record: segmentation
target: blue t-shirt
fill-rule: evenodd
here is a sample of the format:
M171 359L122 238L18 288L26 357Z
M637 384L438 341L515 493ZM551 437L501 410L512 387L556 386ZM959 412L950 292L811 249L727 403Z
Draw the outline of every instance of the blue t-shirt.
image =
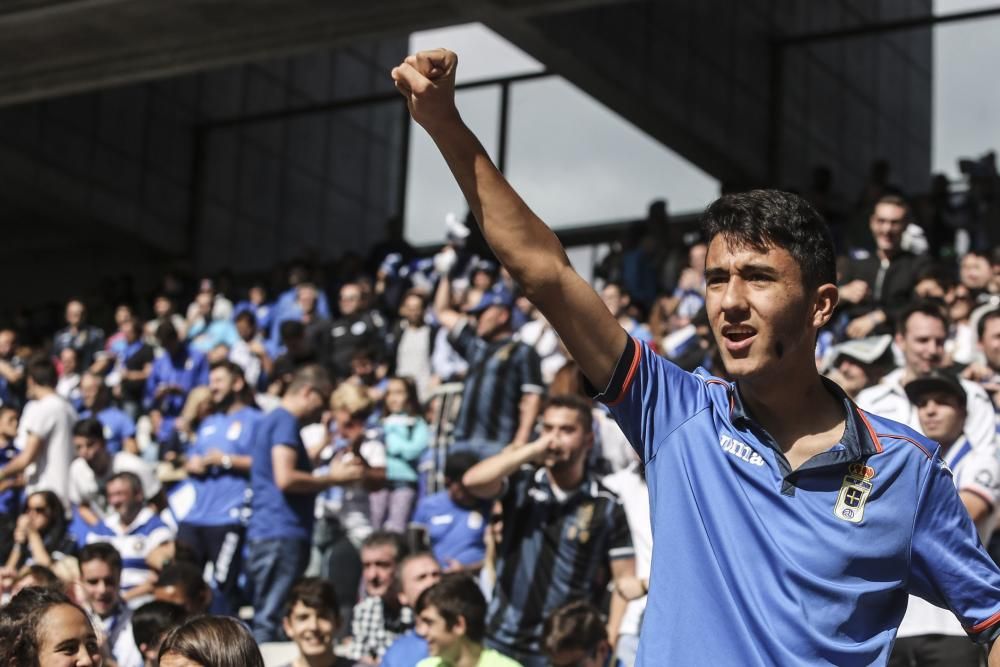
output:
M453 502L447 491L443 491L422 498L418 501L411 524L426 528L433 554L443 568L449 566L454 559L463 565L481 563L485 555L484 535L491 506L490 502L481 503L473 509L465 509Z
M260 419L255 427L252 444L253 463L251 468L252 512L248 529L248 540L295 539L309 541L312 533L315 494L303 493L283 493L275 484L272 460L273 447L290 447L296 454L296 469L305 472L311 472L312 467L300 435L298 420L281 406Z
M209 365L206 356L181 344L176 354L172 355L162 351L155 357L151 374L147 380L145 400L145 408L150 409L158 409L162 413L163 419L157 435L158 442L165 442L173 432L175 418L180 415L188 393L195 387L208 384ZM161 397L159 401L154 400L157 388L162 385L179 385L183 390L183 394L171 393Z
M204 526L218 526L240 524L244 523L249 510L250 486L247 475L234 469L227 470L220 466L211 466L204 476L188 476L194 490L195 501L182 523ZM255 425L261 418L260 410L250 407L245 407L231 414L217 413L205 419L198 430L195 441L189 446L188 455L204 456L214 449L229 455L250 456Z
M0 515L7 515L11 517L16 517L20 513L21 491L19 488L11 488L4 491L0 492ZM12 442L7 445L0 448L0 468L4 467L14 458L18 455L19 451Z
M122 450L126 438L134 437L136 433L136 426L132 419L122 410L113 406L109 406L96 414L96 417L103 427L103 432L108 452L113 455ZM84 410L79 413L79 419L85 419L94 416L91 410Z
M863 412L831 382L828 389L843 402L847 424L840 443L792 470L777 444L746 410L737 387L701 371L688 374L630 338L608 387L601 395L646 466L654 540L650 587L643 628L659 630L641 633L637 665L739 664L744 665L885 665L910 592L954 611L973 639L991 641L1000 626L1000 571L985 552L934 443L900 424Z
M412 629L400 636L389 646L381 659L381 667L411 667L415 665L421 660L429 656L427 642Z

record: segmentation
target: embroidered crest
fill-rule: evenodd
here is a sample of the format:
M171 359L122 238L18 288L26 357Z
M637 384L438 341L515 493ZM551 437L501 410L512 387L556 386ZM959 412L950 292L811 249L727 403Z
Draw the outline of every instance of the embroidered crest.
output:
M859 523L863 520L865 504L873 487L871 480L875 475L874 469L862 463L852 463L848 469L848 474L844 477L835 508L834 513L839 519L853 523Z

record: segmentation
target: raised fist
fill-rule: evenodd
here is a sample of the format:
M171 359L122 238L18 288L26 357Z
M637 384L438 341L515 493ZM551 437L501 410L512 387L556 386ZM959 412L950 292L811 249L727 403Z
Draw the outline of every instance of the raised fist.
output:
M458 58L456 54L445 49L435 49L421 52L407 56L401 64L393 69L391 73L395 86L407 101L408 108L414 120L429 131L436 128L460 120L455 104L455 76Z

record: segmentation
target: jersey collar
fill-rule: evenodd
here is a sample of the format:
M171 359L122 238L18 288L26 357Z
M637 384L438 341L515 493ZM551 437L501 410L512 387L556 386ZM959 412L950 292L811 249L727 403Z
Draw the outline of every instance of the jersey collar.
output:
M845 430L840 442L841 447L835 447L814 457L802 467L816 467L844 462L859 460L882 452L882 448L872 427L864 413L835 382L822 377L826 389L842 403L845 414ZM749 413L742 399L738 386L733 382L730 386L730 418L734 425L748 427L752 427L755 431L766 435L766 431ZM773 446L777 446L769 436L763 440Z

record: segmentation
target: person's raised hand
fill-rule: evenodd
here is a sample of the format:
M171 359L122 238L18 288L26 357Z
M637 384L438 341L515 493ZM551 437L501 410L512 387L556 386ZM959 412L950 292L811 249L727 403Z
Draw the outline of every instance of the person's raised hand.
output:
M441 48L420 52L407 56L402 63L391 71L392 78L397 89L406 100L411 115L415 121L429 131L460 121L459 115L455 104L455 76L458 58L454 52Z

